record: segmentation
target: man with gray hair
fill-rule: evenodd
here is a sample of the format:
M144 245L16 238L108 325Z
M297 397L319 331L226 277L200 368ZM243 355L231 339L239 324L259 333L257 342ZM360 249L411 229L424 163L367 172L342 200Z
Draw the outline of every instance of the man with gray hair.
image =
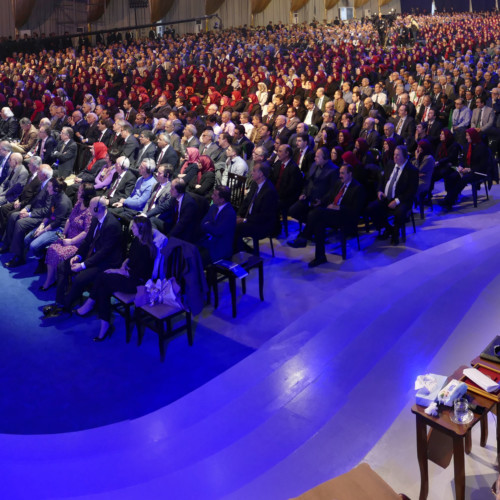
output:
M0 253L12 252L16 257L12 261L13 266L22 263L22 256L24 253L24 238L27 233L39 226L43 219L49 215L51 203L51 196L47 188L47 184L53 174L52 168L48 165L44 165L38 170L38 174L40 181L40 188L38 192L33 198L30 203L20 210L12 212L8 217L6 235Z
M187 125L184 130L183 137L182 137L180 146L181 156L183 159L186 156L188 147L199 148L200 144L199 140L196 136L197 132L195 125Z
M0 113L1 118L0 123L0 140L11 140L15 139L18 135L19 124L12 111L9 107L3 107Z
M3 236L6 228L8 217L11 213L22 209L29 204L38 191L40 186L41 182L38 172L42 164L42 159L38 156L32 156L28 161L29 176L19 196L12 202L8 202L0 208L0 236Z
M157 143L158 147L156 161L157 166L166 163L172 165L176 170L179 162L179 156L170 143L170 136L166 133L161 133L158 137Z
M20 121L21 134L19 142L11 142L13 151L20 153L24 155L33 148L37 140L38 136L38 132L36 128L32 125L31 121L27 118L22 118Z
M21 192L28 178L28 172L23 164L23 156L19 153L12 153L9 160L9 173L5 180L0 185L0 206L17 199Z
M56 176L65 178L72 174L77 156L77 145L73 139L73 129L70 127L63 127L61 131L60 140L52 154L52 156L55 160L54 167L57 171Z
M0 144L0 185L5 180L8 174L9 168L9 159L12 152L12 147L10 143L6 141L2 141Z

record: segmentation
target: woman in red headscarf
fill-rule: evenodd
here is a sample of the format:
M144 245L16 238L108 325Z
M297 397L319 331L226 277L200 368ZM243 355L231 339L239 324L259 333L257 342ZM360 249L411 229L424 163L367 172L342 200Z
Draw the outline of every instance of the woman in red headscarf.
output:
M198 170L197 175L192 178L187 188L188 192L200 195L210 199L215 185L215 169L214 164L211 158L205 155L203 155L198 158L197 164Z
M45 116L44 111L44 106L41 100L35 100L34 103L34 107L33 112L30 118L31 121L33 125L38 126L39 123L41 119Z
M200 153L198 149L192 147L188 147L186 155L185 160L182 166L178 177L184 180L187 186L191 181L191 180L197 176L198 170L198 162L200 157Z
M474 173L486 174L488 169L491 153L488 147L483 141L480 132L473 128L468 128L466 132L467 147L464 151L463 160L463 165L457 167L457 169L452 169L450 173L445 177L445 187L447 194L443 201L444 210L450 210L457 201L459 195L463 189L468 183L486 179L483 175L477 175Z

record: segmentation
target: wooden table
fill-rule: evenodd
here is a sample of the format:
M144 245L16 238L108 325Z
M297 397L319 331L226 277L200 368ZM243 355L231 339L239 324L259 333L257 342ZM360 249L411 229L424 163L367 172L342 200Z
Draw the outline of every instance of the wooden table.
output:
M470 431L479 421L481 425L481 446L485 447L487 438L487 414L495 403L487 398L468 392L469 398L478 405L486 408L483 415L474 414L473 420L468 424L456 424L450 420L454 409L440 406L440 414L436 417L430 416L425 413L425 407L415 404L411 410L416 417L417 454L421 476L420 500L425 500L428 495L429 486L428 467L428 440L427 425L451 437L453 441L453 454L456 500L465 500L465 453L470 454L472 444ZM449 379L459 379L462 375L464 367L459 367Z
M499 418L500 412L500 401L497 397L497 401L494 404L495 409L497 417L496 440L497 446L497 461L500 465L500 422ZM482 365L488 366L496 370L500 371L500 363L496 363L496 362L484 359L478 356L471 361L471 365L474 366L479 363L484 364ZM486 427L486 433L487 431L487 425Z

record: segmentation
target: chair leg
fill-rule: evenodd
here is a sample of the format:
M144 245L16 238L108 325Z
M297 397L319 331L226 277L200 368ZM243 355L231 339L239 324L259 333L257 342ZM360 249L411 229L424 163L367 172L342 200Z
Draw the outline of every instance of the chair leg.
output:
M406 242L406 221L401 227L401 238L403 242Z
M188 340L188 343L191 347L193 344L193 339L192 324L192 320L190 311L186 311L186 324Z
M236 280L234 276L230 276L229 279L229 283L231 296L232 308L232 314L233 318L236 318L237 314L236 303Z
M272 253L272 257L275 257L274 247L273 240L272 236L269 237L270 243L270 245Z
M264 275L263 262L260 262L258 267L259 279L259 290L260 300L264 302L264 296L263 292L264 286Z
M253 252L255 256L260 256L260 248L259 241L257 238L253 238Z
M471 186L472 189L473 203L474 208L477 208L477 187L475 183L472 183Z
M137 345L140 346L142 342L144 336L145 330L145 328L142 322L142 314L137 307L135 310L135 315L138 332L138 334Z
M486 197L486 198L489 202L489 194L488 181L486 181L484 182Z
M410 215L411 219L414 233L416 233L416 228L414 215L412 210L410 213Z
M343 230L341 230L341 243L342 259L345 260L346 260L346 251L347 239L345 234Z
M130 311L131 307L130 304L125 304L125 313L126 333L126 343L130 343L132 331L131 324L131 316Z
M241 280L242 290L242 294L246 294L246 278L242 278Z

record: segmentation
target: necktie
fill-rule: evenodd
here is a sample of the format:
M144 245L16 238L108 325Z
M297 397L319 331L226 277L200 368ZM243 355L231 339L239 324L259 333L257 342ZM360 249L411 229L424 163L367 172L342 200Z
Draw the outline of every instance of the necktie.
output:
M389 184L386 194L386 195L390 200L394 199L394 195L393 194L396 183L397 178L399 173L400 167L396 166L394 170L391 178Z
M346 185L344 184L337 194L333 202L334 205L337 206L339 205L340 201L344 194L346 190Z
M426 121L427 117L428 109L426 106L423 117L423 121Z
M280 168L279 172L278 177L276 184L276 189L279 190L279 189L283 174L285 170L285 164L283 163L282 162Z
M157 165L160 165L161 163L161 161L164 155L164 150L162 150L158 158Z
M396 131L398 135L401 135L401 133L403 125L404 122L402 118L401 118L398 123L397 129Z
M482 118L483 108L480 109L477 125L479 129L480 128L482 127Z
M155 203L157 195L161 187L161 184L159 183L158 182L154 189L149 203L147 208L146 212L152 209Z
M178 200L175 200L174 209L174 219L175 223L177 223L179 219L180 212L179 208L179 204Z
M87 258L91 256L95 251L95 248L98 237L100 233L100 230L103 224L99 222L96 226L94 233L93 239L89 248L89 250L87 254Z
M121 177L119 174L111 186L108 196L108 198L111 198L114 194L115 189L116 191L117 186L120 181Z

